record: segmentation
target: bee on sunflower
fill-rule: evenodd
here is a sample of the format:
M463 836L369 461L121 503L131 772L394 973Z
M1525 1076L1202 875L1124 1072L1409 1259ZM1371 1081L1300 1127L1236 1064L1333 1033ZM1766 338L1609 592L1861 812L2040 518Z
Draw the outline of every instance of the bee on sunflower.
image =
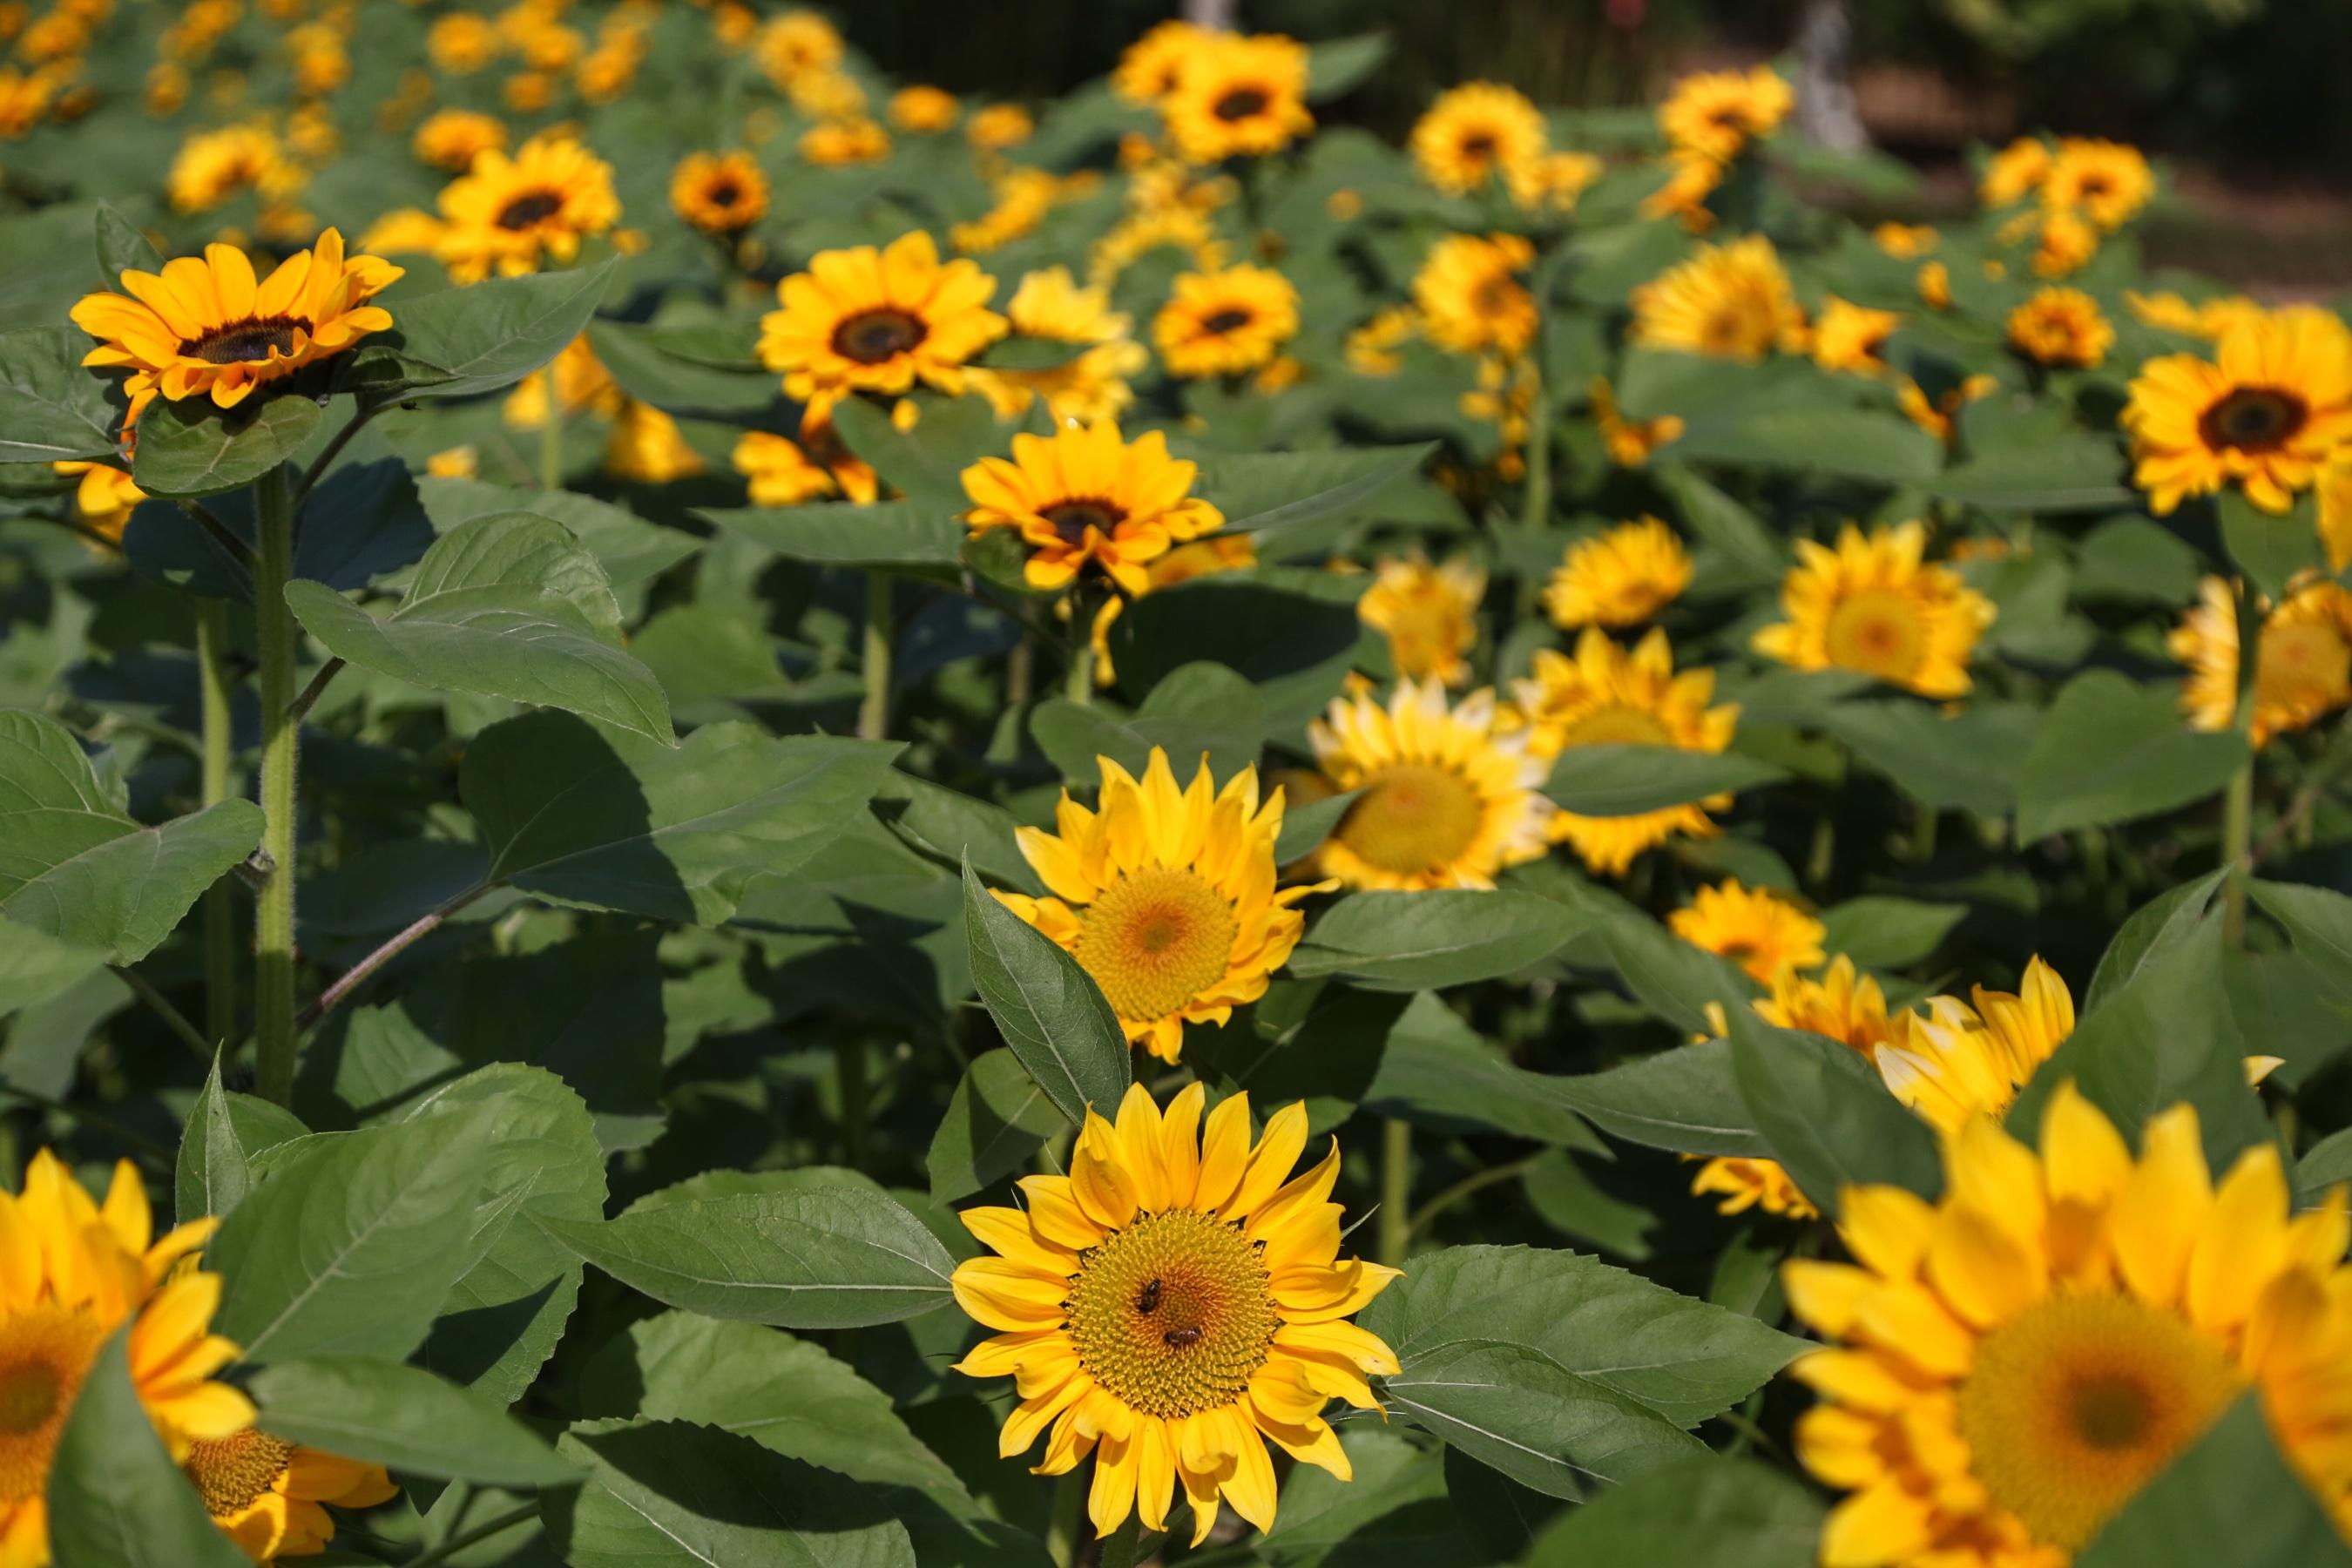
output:
M2307 728L2352 700L2352 593L2326 580L2304 580L2290 585L2283 600L2263 614L2257 647L2249 741L2258 748L2279 735ZM2225 731L2237 724L2241 664L2236 592L2225 579L2209 575L2200 583L2198 602L2168 636L2167 649L2190 670L2181 694L2181 706L2192 728L2206 731Z
M1954 698L1971 689L1967 666L1977 641L1995 617L1995 606L1946 566L1923 563L1927 531L1922 522L1876 528L1868 537L1849 523L1832 549L1808 540L1796 542L1800 560L1784 579L1780 597L1785 621L1759 629L1750 641L1756 651L1800 669L1845 668L1864 673L1927 698Z
M550 261L566 265L577 257L583 239L608 232L622 214L609 165L571 137L545 132L524 142L511 156L493 147L478 152L466 174L445 188L437 200L442 224L433 252L456 281L467 284L493 275L513 276L536 270Z
M763 366L782 374L785 393L814 407L852 393L904 394L919 381L953 395L965 390L965 363L1007 331L1005 318L986 308L997 281L966 258L941 263L930 235L918 229L880 250L869 246L817 252L806 271L791 275L778 284L779 310L763 315L757 352Z
M1646 622L1678 596L1689 584L1693 569L1689 554L1672 529L1658 518L1644 516L1569 544L1544 588L1542 601L1549 619L1565 631L1588 626L1623 627Z
M1700 245L1690 258L1633 291L1633 340L1640 344L1753 363L1779 349L1801 349L1805 336L1804 321L1776 250L1768 237L1753 234L1723 246Z
M2294 492L2313 487L2323 464L2352 440L2352 330L2330 311L2299 306L2233 321L2219 337L2211 361L2187 353L2148 360L2132 382L2121 422L2132 442L2135 483L2148 493L2151 510L2168 516L2186 497L2212 493L2235 481L2253 506L2276 514L2291 509Z
M1277 152L1313 130L1313 119L1305 103L1307 71L1307 51L1295 40L1279 35L1243 36L1219 33L1197 39L1171 89L1159 102L1168 135L1178 151L1192 163L1213 164L1233 157L1263 157Z
M1011 458L985 458L963 471L961 482L972 504L965 518L973 538L995 530L1012 530L1030 550L1024 579L1041 592L1068 587L1089 564L1130 596L1148 591L1147 566L1174 547L1221 529L1225 520L1215 507L1191 493L1198 465L1169 457L1163 434L1150 431L1129 444L1107 419L1089 426L1059 428L1052 437L1014 434Z
M1181 274L1174 280L1171 297L1153 320L1153 339L1163 364L1171 375L1186 378L1236 374L1260 369L1273 361L1281 345L1296 336L1299 324L1297 290L1280 272L1245 263L1215 270Z

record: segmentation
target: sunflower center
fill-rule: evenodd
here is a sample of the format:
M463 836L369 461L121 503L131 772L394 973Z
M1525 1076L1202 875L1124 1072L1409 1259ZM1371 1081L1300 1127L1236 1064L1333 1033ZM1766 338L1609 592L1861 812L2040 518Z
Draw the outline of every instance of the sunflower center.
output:
M1913 608L1901 595L1882 588L1857 591L1841 601L1829 617L1824 638L1829 663L1899 682L1916 675L1926 654L1925 631Z
M183 342L183 352L211 364L268 361L273 350L280 355L291 355L297 332L308 331L311 324L307 319L281 316L251 319L210 328L198 337Z
M12 1315L0 1323L0 1506L41 1497L46 1486L50 1460L66 1415L105 1334L105 1326L91 1313L51 1305Z
M1466 160L1481 162L1493 158L1496 151L1496 142L1491 134L1480 131L1464 137L1459 145L1459 154Z
M1974 1468L1994 1501L2021 1520L2038 1542L2071 1549L2083 1546L2120 1507L2206 1428L2237 1393L2242 1382L2221 1348L2172 1313L2123 1295L2053 1296L1987 1335L1958 1397L1958 1426L1969 1446Z
M1252 312L1244 309L1228 308L1213 313L1201 321L1202 334L1209 336L1221 336L1234 331L1249 323L1253 318Z
M2251 453L2275 450L2301 431L2308 418L2308 407L2302 398L2282 390L2258 387L2238 387L2208 408L2200 419L2200 434L2208 447L2232 447Z
M1082 1254L1065 1304L1065 1329L1083 1366L1100 1386L1130 1408L1166 1420L1232 1405L1245 1391L1250 1377L1266 1360L1279 1322L1259 1246L1244 1239L1241 1226L1197 1211L1181 1209L1145 1215Z
M1127 875L1087 907L1075 952L1082 967L1093 977L1119 1017L1138 1021L1155 1020L1173 1014L1225 976L1238 929L1231 902L1194 871L1180 868L1149 868Z
M1562 738L1563 747L1616 744L1673 746L1674 739L1654 714L1622 705L1612 705L1601 709L1566 727Z
M494 221L497 227L510 231L525 230L556 215L563 207L563 197L559 194L549 191L535 191L510 199L499 211Z
M201 1494L208 1512L218 1519L234 1516L268 1491L290 1463L294 1446L255 1428L247 1428L222 1439L194 1441L182 1468Z
M723 209L731 209L742 197L742 190L731 181L721 181L709 187L706 194L707 199L711 205Z
M1239 121L1263 113L1268 105L1268 94L1255 88L1244 88L1227 92L1217 100L1213 110L1217 119L1230 122Z
M2260 637L2257 657L2257 700L2265 705L2293 705L2315 701L2324 706L2341 700L2352 683L2352 647L2334 626L2320 622L2265 626Z
M1076 547L1082 543L1089 529L1096 530L1103 538L1109 538L1116 527L1127 519L1126 510L1106 499L1086 498L1066 500L1043 509L1039 513L1053 528L1064 544Z
M1484 818L1484 802L1474 784L1455 769L1437 764L1404 763L1389 767L1370 779L1365 792L1348 808L1336 835L1342 844L1365 862L1398 876L1436 872L1455 860L1475 840Z
M1736 300L1724 305L1708 313L1703 322L1700 335L1703 352L1725 355L1742 355L1759 352L1769 337L1759 310Z
M928 334L928 328L919 317L899 310L885 307L866 310L845 319L834 331L831 346L845 357L864 364L878 364L914 349Z

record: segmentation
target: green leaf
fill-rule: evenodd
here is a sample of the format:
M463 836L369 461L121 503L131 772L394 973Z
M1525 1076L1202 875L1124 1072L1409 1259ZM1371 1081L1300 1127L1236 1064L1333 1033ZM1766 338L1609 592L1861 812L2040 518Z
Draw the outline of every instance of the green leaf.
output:
M1008 909L982 884L967 858L963 866L964 912L971 970L980 995L1012 1051L1060 1112L1071 1122L1082 1122L1089 1106L1107 1117L1113 1116L1132 1079L1129 1049L1119 1021L1094 981L1066 951Z
M520 511L561 522L600 562L615 588L644 583L700 549L703 542L681 530L650 523L614 504L566 490L544 490L467 479L426 477L415 482L419 498L435 528L446 534L478 518Z
M884 408L855 396L835 404L831 417L843 443L872 467L882 480L913 500L931 504L950 513L960 512L971 504L962 489L961 471L983 456L1002 454L1009 446L1010 434L999 429L985 399L967 398L922 404L920 419L912 430L899 430Z
M27 926L0 918L0 1017L46 1003L84 982L108 963L106 952L64 942Z
M1408 991L1442 988L1515 973L1550 955L1591 923L1588 917L1533 894L1496 890L1360 891L1339 901L1310 928L1292 956L1291 972L1300 976L1343 975L1363 989Z
M1706 1013L1709 1002L1729 1011L1744 1010L1760 987L1730 961L1697 948L1633 906L1611 895L1587 895L1581 905L1600 916L1598 932L1610 963L1643 1007L1687 1036L1713 1034L1717 1026Z
M1786 542L1768 529L1752 511L1685 467L1670 464L1660 468L1657 479L1675 500L1680 520L1695 537L1717 550L1758 583L1777 582L1790 565Z
M2324 977L2338 998L2352 1002L2352 899L2326 889L2253 879L2247 887L2253 902L2284 929L2294 949Z
M924 568L952 574L959 564L967 530L954 512L934 500L896 500L861 506L832 501L782 508L710 509L699 513L714 523L748 539L784 559L855 568Z
M2018 837L2024 843L2074 828L2147 817L2212 797L2249 759L2246 739L2237 732L2201 733L2187 729L2168 689L2139 685L2111 670L2093 670L2070 680L2053 702L2018 774Z
M89 337L77 329L57 324L0 332L0 462L21 463L116 458L116 410L106 393L118 377L83 368L79 362L93 343Z
M1165 751L1180 783L1189 782L1204 752L1220 781L1259 759L1268 727L1263 701L1251 683L1222 665L1202 662L1185 665L1158 682L1133 716L1123 720L1101 708L1055 697L1038 705L1030 715L1031 733L1048 759L1072 782L1098 783L1098 758L1108 756L1139 779L1154 748Z
M1321 846L1337 829L1349 808L1362 793L1360 787L1303 804L1286 804L1282 826L1275 846L1275 860L1277 867L1290 866Z
M1969 913L1967 904L1934 903L1885 896L1866 896L1848 900L1821 913L1827 932L1822 944L1829 952L1845 954L1862 968L1893 969L1916 963L1933 953L1956 924Z
M1560 1079L1518 1068L1502 1048L1485 1040L1434 994L1425 992L1412 995L1375 1052L1361 1034L1346 1028L1325 1029L1326 1011L1313 1014L1281 1057L1310 1051L1318 1033L1328 1038L1328 1051L1349 1051L1370 1058L1376 1068L1360 1098L1367 1110L1444 1131L1484 1127L1535 1141L1592 1152L1605 1147L1555 1090ZM1283 1096L1260 1093L1261 1101L1278 1103ZM1366 1000L1394 1001L1392 994Z
M496 279L394 301L393 331L369 338L343 367L342 386L375 399L472 396L508 386L547 363L585 329L610 280L616 261L609 260L592 268Z
M2136 1493L2074 1561L2076 1568L2202 1568L2225 1563L2231 1568L2344 1568L2352 1563L2352 1550L2279 1451L2272 1436L2259 1392L2248 1392L2150 1482Z
M1943 448L1937 439L1903 418L1885 414L1822 405L1744 402L1730 407L1689 415L1685 432L1672 445L1673 457L1684 462L1702 461L1822 474L1895 484L1916 484L1932 479L1942 468Z
M1023 372L1039 372L1055 370L1074 363L1096 345L1057 338L1028 337L1015 334L1000 340L967 363L990 369Z
M551 1545L571 1568L917 1568L913 1546L904 1525L889 1516L887 1498L831 1472L772 1452L743 1436L683 1422L606 1422L580 1423L560 1439L559 1450L589 1471L585 1486L547 1494L543 1503Z
M1629 1142L1682 1152L1748 1157L1767 1156L1770 1149L1740 1092L1729 1040L1710 1039L1640 1058L1603 1072L1556 1079L1558 1096L1607 1132Z
M693 331L637 323L599 320L590 321L585 333L598 359L627 395L676 415L740 416L761 411L780 398L779 379L746 356L740 366L721 365L679 353L680 348L699 350L704 341Z
M2214 500L2226 552L2261 595L2275 601L2283 596L2287 583L2305 571L2326 571L2315 520L2315 503L2306 495L2288 512L2275 515L2255 507L2236 486L2222 490Z
M517 1487L556 1485L577 1479L578 1468L558 1456L541 1436L494 1404L417 1368L355 1358L321 1356L279 1360L257 1372L249 1384L262 1427L274 1436L345 1458L379 1464L411 1474Z
M1255 684L1271 725L1300 724L1327 707L1363 636L1352 601L1363 585L1324 574L1271 575L1263 568L1253 579L1213 575L1147 595L1131 605L1114 625L1110 640L1121 687L1128 691L1149 690L1177 669L1198 661L1202 648L1215 649L1216 661Z
M146 235L110 205L101 201L97 207L95 225L96 255L101 278L110 290L119 289L121 273L131 269L160 274L165 259Z
M1784 770L1737 752L1705 752L1655 745L1609 744L1569 747L1554 760L1544 792L1565 809L1578 816L1604 817L1633 816L1785 779Z
M2022 703L1973 703L1960 713L1948 717L1930 705L1907 700L1838 702L1821 709L1812 721L1848 746L1864 765L1888 778L1922 805L1992 816L2007 815L2016 800L2018 773L2042 717L2036 709Z
M1311 101L1322 101L1341 96L1372 76L1388 56L1390 45L1386 33L1373 32L1318 43L1309 46L1307 80L1305 96Z
M1227 531L1261 533L1331 515L1377 515L1379 496L1419 473L1437 446L1433 441L1404 446L1367 447L1301 453L1248 453L1204 458L1194 489L1225 514Z
M1651 1563L1680 1568L1811 1568L1817 1560L1826 1509L1801 1481L1757 1461L1708 1457L1665 1467L1613 1489L1556 1520L1538 1538L1523 1568L1585 1568L1593 1563Z
M1843 1188L1861 1184L1896 1185L1932 1199L1942 1187L1942 1163L1932 1131L1896 1100L1874 1065L1847 1045L1799 1030L1773 1027L1747 1009L1729 1015L1733 1067L1744 1100L1767 1145L1801 1191L1826 1215L1837 1215Z
M803 1329L848 1328L896 1321L948 1305L952 1259L920 1220L860 1173L827 1166L752 1175L715 1171L649 1195L609 1222L587 1223L542 1218L537 1221L591 1264L656 1300L708 1317Z
M2127 601L2172 608L2188 603L2195 596L2200 567L2198 553L2168 529L2144 517L2121 517L2104 521L2081 539L2076 558L2073 593L2078 600L2105 599Z
M2352 1184L2352 1128L2347 1128L2326 1136L2308 1150L2295 1166L2295 1184L2308 1203L2330 1187L2341 1184Z
M2132 504L2135 492L2122 481L2126 465L2114 437L2078 430L2042 434L2032 441L2010 440L1989 447L1927 480L1922 487L1929 495L1996 512L2060 513L2112 510Z
M967 1066L927 1152L931 1198L943 1205L958 1202L1023 1169L1048 1138L1070 1124L1011 1051L1000 1048L982 1052Z
M316 432L325 415L320 400L296 392L256 395L233 410L218 410L206 399L192 398L174 403L159 398L142 414L132 472L140 488L157 497L202 497L247 487L292 457Z
M217 1049L205 1082L188 1115L177 1157L175 1172L175 1215L182 1225L205 1215L224 1216L232 1212L251 1186L252 1174L247 1156L238 1139L222 1084Z
M47 1485L48 1545L56 1563L119 1568L246 1568L247 1559L210 1520L198 1495L167 1453L142 1405L131 1379L127 1325L108 1338L85 1377L58 1435Z

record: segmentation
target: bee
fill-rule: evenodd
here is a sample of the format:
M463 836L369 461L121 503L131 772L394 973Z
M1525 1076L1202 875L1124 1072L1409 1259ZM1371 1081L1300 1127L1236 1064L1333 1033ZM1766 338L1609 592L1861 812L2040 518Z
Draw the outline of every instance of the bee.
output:
M1202 1336L1203 1330L1196 1325L1167 1331L1162 1336L1164 1343L1172 1349L1186 1349L1198 1342Z
M1135 1309L1140 1315L1150 1315L1159 1305L1162 1290L1162 1281L1158 1278L1154 1278L1144 1286L1135 1304Z

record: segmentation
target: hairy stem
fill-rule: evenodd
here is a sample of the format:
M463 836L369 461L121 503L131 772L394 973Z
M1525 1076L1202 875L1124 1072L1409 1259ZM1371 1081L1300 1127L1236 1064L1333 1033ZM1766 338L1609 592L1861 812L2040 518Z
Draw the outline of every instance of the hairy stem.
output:
M2250 870L2255 751L2251 742L2263 616L2249 586L2239 585L2237 613L2240 647L2239 691L2235 720L2236 731L2250 742L2247 760L2228 783L2223 800L2221 862L2225 871L2222 910L2222 934L2225 944L2235 949L2243 947Z
M1411 1166L1411 1124L1400 1119L1390 1119L1384 1123L1381 1164L1381 1202L1378 1237L1378 1261L1390 1267L1400 1267L1403 1262L1412 1232L1409 1210Z
M881 740L887 734L892 648L892 595L890 577L879 571L869 571L866 575L866 603L863 641L863 669L864 692L856 732L860 739Z
M295 859L299 719L294 708L298 635L283 593L291 574L294 545L293 510L288 468L281 464L256 483L257 543L255 558L255 602L259 675L261 743L259 794L265 822L261 848L266 868L256 910L255 1019L257 1091L281 1106L290 1100L295 1064Z
M1098 1562L1098 1568L1133 1568L1138 1559L1140 1532L1140 1513L1130 1512L1123 1522L1103 1542Z
M201 735L200 799L206 807L228 799L233 751L231 682L226 662L227 605L220 600L199 597L193 599L200 688ZM223 878L207 889L201 901L205 982L205 1034L218 1047L236 1037L236 906L230 883Z

